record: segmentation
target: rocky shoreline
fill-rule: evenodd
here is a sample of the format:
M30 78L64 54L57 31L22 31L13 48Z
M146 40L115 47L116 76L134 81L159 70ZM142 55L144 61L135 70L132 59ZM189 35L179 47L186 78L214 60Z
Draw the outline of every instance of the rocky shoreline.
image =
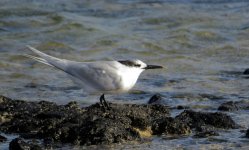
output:
M37 102L30 102L19 100L14 100L0 95L0 133L14 133L20 136L10 142L10 149L24 149L28 147L30 149L41 149L45 147L54 147L57 143L62 144L69 143L75 145L96 145L103 144L124 143L134 141L141 141L150 138L154 135L169 135L182 136L180 135L192 136L196 138L200 138L219 135L219 129L235 129L239 127L231 117L224 113L220 112L216 112L212 113L208 112L197 112L190 109L183 110L180 114L175 117L171 117L171 109L167 106L154 103L140 105L134 104L120 104L110 103L110 110L102 108L104 107L98 103L82 109L76 102L71 102L65 105L58 105L52 102L43 101ZM220 106L219 110L235 110L239 107L231 102ZM30 139L38 139L42 141L42 143L27 142ZM0 142L6 141L5 137L1 135L0 138ZM247 130L246 136L249 137L249 130Z

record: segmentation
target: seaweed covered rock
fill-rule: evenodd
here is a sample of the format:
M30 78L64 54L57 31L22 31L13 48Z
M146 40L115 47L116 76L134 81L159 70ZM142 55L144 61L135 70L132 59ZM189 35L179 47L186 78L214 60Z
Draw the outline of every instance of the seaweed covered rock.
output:
M7 138L1 135L0 136L0 143L3 142L7 141Z
M167 118L159 119L154 121L152 127L153 132L155 135L159 135L163 134L168 135L168 134L175 135L183 135L191 133L190 127L182 122L171 117L165 117Z
M246 137L249 138L249 129L247 129L246 133Z
M24 140L20 138L15 138L17 139L12 140L9 145L9 149L12 150L40 150L42 149L39 145L25 142Z
M0 96L0 124L0 131L7 133L18 133L22 138L29 139L43 139L43 144L52 147L53 143L68 143L80 145L93 145L119 143L130 141L135 141L155 135L185 135L196 131L196 137L204 137L216 135L215 128L221 128L225 129L236 128L237 126L233 120L228 115L221 113L196 112L191 110L186 110L184 111L174 118L170 116L169 108L167 106L155 104L151 105L147 104L142 105L132 104L116 104L110 103L110 109L105 109L99 102L86 108L80 108L76 102L71 102L66 105L58 105L54 103L45 101L35 102L27 102L19 100L12 100L6 97ZM17 139L12 142L11 146L30 147L30 143L26 142L21 139Z
M154 120L152 127L153 133L157 135L163 134L168 135L166 134L180 135L184 134L185 135L191 133L191 129L195 129L196 133L196 137L205 137L213 135L217 135L218 133L214 132L215 128L230 129L237 128L237 126L235 122L231 119L231 117L225 114L221 113L196 112L192 110L186 110L174 118L170 117L166 117L156 120Z
M231 101L224 103L219 106L218 109L218 110L225 111L237 111L238 109L238 107L235 102Z
M148 104L162 104L162 96L160 94L156 94L154 95L149 99Z
M236 111L241 109L244 110L248 110L249 108L249 102L245 101L237 101L235 102L231 101L227 101L229 102L222 103L218 108L218 110L223 111Z
M159 105L158 106L152 105L154 106L144 105L126 105L110 104L111 108L110 110L103 110L99 104L95 104L87 108L83 114L72 120L78 120L79 125L76 124L73 128L67 129L69 134L63 134L63 141L69 141L74 143L77 141L82 145L102 144L106 144L117 143L127 141L140 140L141 136L138 131L142 131L147 129L150 125L150 122L152 118L167 116L169 112L167 108ZM57 134L58 130L46 130L47 134ZM62 129L61 125L55 129ZM63 133L62 131L58 133Z
M202 126L209 126L217 128L230 129L232 129L237 128L237 124L233 121L231 117L223 113L217 112L213 113L201 112L197 112L190 110L184 110L180 115L176 116L176 120L178 120L189 126L190 128L201 129L204 127Z
M244 70L243 74L245 75L249 75L249 68L248 68Z
M219 134L217 132L213 131L205 131L203 132L199 132L194 135L195 138L205 138L211 136L218 136Z
M52 139L50 141L85 145L98 144L106 144L117 143L127 141L140 140L146 131L151 131L151 122L154 120L169 116L169 110L167 107L160 105L146 105L124 104L110 104L111 108L110 110L103 109L103 107L98 103L85 108L80 108L74 101L66 105L56 105L55 103L43 101L39 102L28 102L17 100L13 100L3 97L0 106L0 114L8 114L11 116L9 120L1 122L0 131L8 133L19 133L22 137L29 138L33 138Z

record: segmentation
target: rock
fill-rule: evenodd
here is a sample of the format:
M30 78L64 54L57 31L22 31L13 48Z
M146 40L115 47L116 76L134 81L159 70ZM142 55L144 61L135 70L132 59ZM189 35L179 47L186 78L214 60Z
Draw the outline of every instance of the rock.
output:
M152 129L154 135L159 135L163 134L168 135L168 134L179 135L183 135L190 134L191 132L190 127L188 125L184 124L178 120L173 119L175 118L168 117L167 118L161 119L156 120L153 122Z
M219 136L219 134L217 132L213 131L207 131L203 132L200 132L194 135L195 138L205 138L211 136Z
M218 109L218 110L223 111L235 111L239 110L238 107L235 102L231 101L224 103L219 106Z
M7 112L4 112L0 110L0 124L6 122L10 121L12 119L12 115ZM1 109L1 108L0 107L0 109Z
M156 94L152 96L148 102L148 104L158 104L162 103L162 99L161 95L157 94Z
M43 149L39 146L35 144L30 144L26 142L22 139L21 138L17 138L13 140L12 140L9 145L9 149L12 150L40 150Z
M240 109L244 110L248 110L249 108L249 102L247 101L240 101L232 102L234 101L231 101L223 103L218 107L218 110L223 111L233 111L242 110Z
M0 103L4 103L3 102L11 100L12 99L6 98L8 97L2 96L0 94Z
M176 116L176 119L182 122L187 125L191 128L195 128L197 129L201 127L202 126L211 126L217 128L230 129L234 129L238 127L238 125L233 121L231 117L225 114L218 112L214 113L204 112L197 112L190 110L184 110L180 115Z
M249 68L248 69L244 69L246 70L242 73L245 75L249 75Z
M175 107L177 108L175 109L180 109L178 110L185 109L189 109L189 107L180 105L179 105Z
M211 125L199 125L201 126L197 126L194 128L198 135L198 133L206 133L211 132L216 130L216 127L215 127Z
M10 117L9 120L1 123L0 130L2 132L19 134L22 138L29 139L42 139L44 147L52 148L55 143L69 143L79 145L92 145L105 144L120 143L132 141L139 141L142 139L147 138L153 135L187 135L194 131L201 132L196 134L198 136L207 136L212 135L211 131L215 131L216 128L221 128L225 129L236 128L236 124L234 122L228 115L221 113L215 113L197 112L190 110L186 110L174 118L170 116L169 107L167 106L156 104L151 105L125 104L116 104L110 103L110 110L104 109L100 102L85 108L80 108L76 102L71 102L65 105L58 105L52 102L40 101L42 102L27 102L20 100L13 100L0 96L1 101L0 106L0 115L5 114ZM37 144L26 142L22 139L18 138L11 142L10 146L15 148L24 149L26 148L31 149Z
M169 116L169 111L168 107L156 104L152 105L118 104L114 104L110 103L111 109L106 111L99 103L90 106L86 108L81 108L74 102L64 105L56 105L55 103L43 101L39 102L28 102L17 100L8 100L0 103L0 108L2 108L3 112L10 114L13 116L11 120L3 123L0 127L0 131L11 133L20 133L23 138L32 138L51 139L50 141L65 143L79 144L84 145L101 144L122 143L120 142L139 140L144 137L148 137L152 134L151 125L151 121L161 118Z
M85 120L81 127L80 132L81 137L80 138L81 144L99 144L99 143L103 144L118 143L126 141L140 140L143 136L140 131L144 131L148 129L150 125L151 120L163 117L169 115L169 111L168 108L160 105L133 105L129 104L123 105L111 104L111 108L110 111L104 113L100 111L99 105L93 105L88 108L86 114L91 114L94 116L87 117L87 120Z
M7 141L7 138L1 135L0 136L0 143L3 142Z
M15 138L17 139L12 140L9 145L9 150L23 150L30 149L30 146L25 142L21 139L19 138Z
M75 109L79 108L79 106L77 102L76 101L72 101L68 103L69 104L64 105L70 109L77 108Z
M249 138L249 129L247 129L246 133L246 137Z

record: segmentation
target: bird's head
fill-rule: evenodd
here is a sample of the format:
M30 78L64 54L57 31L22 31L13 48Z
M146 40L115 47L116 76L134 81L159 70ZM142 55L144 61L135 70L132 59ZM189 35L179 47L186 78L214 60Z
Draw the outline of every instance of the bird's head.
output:
M148 65L140 60L134 59L136 60L124 60L118 61L119 63L123 65L122 70L121 76L123 77L123 83L124 89L128 90L132 88L135 84L139 76L144 70L151 69L156 69L163 68L162 66L150 65Z
M148 65L140 60L136 59L134 60L125 60L117 61L124 65L128 67L135 68L136 68L142 71L149 69L159 69L163 68L162 66L154 65Z

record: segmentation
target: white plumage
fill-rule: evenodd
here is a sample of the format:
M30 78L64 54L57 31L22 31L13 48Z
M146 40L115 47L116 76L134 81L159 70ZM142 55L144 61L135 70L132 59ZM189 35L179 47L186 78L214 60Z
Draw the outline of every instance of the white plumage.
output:
M51 66L63 71L71 76L75 82L81 86L86 92L93 93L100 93L121 92L125 92L131 89L135 84L140 74L146 69L150 69L163 68L160 66L151 65L147 65L139 60L112 61L107 61L85 62L80 62L72 61L64 59L60 59L46 54L30 46L26 46L33 52L39 56L37 57L30 55L26 55L26 56L44 64Z

